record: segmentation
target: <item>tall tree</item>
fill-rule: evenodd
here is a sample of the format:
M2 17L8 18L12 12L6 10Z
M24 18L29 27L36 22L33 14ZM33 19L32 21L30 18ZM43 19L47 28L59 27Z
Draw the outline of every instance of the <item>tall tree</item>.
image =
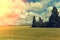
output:
M58 24L59 20L58 22L59 18L58 13L59 15L57 8L55 7L53 7L52 13L49 19L49 26L54 27L58 26L59 22Z
M43 23L43 19L42 21L41 17L39 17L39 27L43 27L44 26Z
M35 16L33 16L33 18L32 27L37 27L36 22Z

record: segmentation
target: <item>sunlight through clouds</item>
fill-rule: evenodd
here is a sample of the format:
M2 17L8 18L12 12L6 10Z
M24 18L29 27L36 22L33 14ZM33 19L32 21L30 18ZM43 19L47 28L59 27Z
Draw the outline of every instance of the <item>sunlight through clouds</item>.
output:
M4 25L2 26L7 25L14 25L15 22L19 20L18 19L22 14L25 15L22 13L25 9L26 11L26 6L24 2L25 1L19 0L0 0L0 25Z

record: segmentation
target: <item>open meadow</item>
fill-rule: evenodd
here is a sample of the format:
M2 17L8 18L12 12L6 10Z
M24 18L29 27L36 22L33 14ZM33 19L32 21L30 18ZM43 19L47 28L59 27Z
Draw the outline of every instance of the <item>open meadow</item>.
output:
M5 27L0 27L0 40L60 40L60 28L32 28L29 26L7 26Z

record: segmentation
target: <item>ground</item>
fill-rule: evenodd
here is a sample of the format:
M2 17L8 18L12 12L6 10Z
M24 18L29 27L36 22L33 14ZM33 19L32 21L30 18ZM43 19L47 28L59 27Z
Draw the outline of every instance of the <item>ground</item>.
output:
M0 40L60 40L60 28L32 28L29 26L9 26L3 27L5 26L1 27L0 28Z

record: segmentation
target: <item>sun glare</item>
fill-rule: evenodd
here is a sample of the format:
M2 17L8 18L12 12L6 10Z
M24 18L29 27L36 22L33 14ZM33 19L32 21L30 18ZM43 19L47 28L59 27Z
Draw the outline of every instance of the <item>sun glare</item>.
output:
M10 24L12 24L13 22L10 22L13 21L14 19L12 21L11 18L15 18L15 20L17 20L16 18L18 18L22 13L21 12L26 9L26 6L25 3L22 0L0 0L0 19L2 19L0 20L1 22L0 22L0 26L2 23L4 25L6 24L10 25ZM8 19L8 22L5 22L5 20L7 20ZM20 15L19 14L20 14ZM6 19L5 19L6 18ZM2 20L2 21L1 20Z

